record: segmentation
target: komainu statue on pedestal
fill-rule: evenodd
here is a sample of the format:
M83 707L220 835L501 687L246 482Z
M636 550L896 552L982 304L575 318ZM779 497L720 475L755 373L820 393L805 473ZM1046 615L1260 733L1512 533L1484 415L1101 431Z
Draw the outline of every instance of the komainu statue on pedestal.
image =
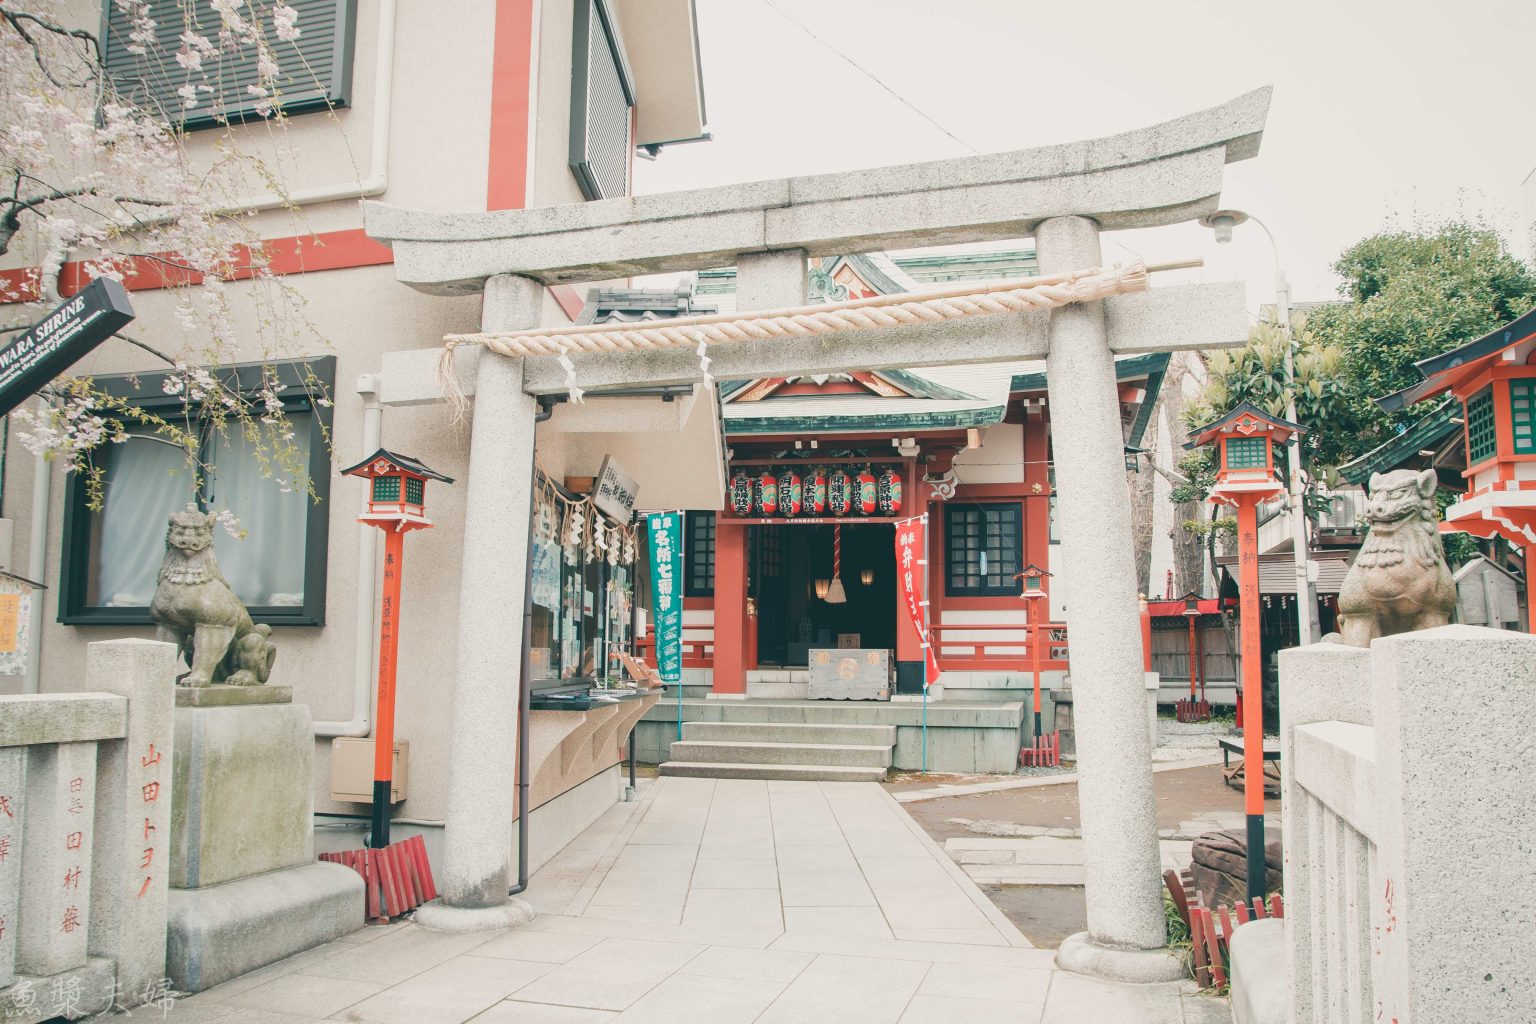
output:
M241 687L267 683L276 654L269 625L253 623L243 603L237 598L219 570L213 547L213 531L217 516L190 509L170 515L165 552L150 610L159 640L175 643L192 670L177 682L186 687L206 687L217 682Z
M1457 592L1445 559L1437 524L1436 475L1432 469L1419 472L1400 470L1371 476L1366 511L1369 533L1342 585L1339 597L1339 633L1324 638L1367 649L1375 638L1447 625L1457 604Z

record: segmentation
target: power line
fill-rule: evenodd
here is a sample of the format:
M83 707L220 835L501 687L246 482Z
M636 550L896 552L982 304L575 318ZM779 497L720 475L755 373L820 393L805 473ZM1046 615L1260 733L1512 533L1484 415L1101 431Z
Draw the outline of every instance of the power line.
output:
M807 35L883 89L903 105L918 115L945 135L973 153L980 153L975 147L957 136L943 125L904 97L882 79L817 34L797 17L777 4L774 0L761 0L764 4L798 27Z

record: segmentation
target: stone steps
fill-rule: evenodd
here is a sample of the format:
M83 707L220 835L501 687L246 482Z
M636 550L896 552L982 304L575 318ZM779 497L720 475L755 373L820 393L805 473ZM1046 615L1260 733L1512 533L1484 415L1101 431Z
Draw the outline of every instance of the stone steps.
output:
M771 764L668 761L660 766L660 774L666 776L697 777L726 779L855 782L880 782L885 779L886 769L876 767L834 766L815 764Z
M890 746L896 742L896 727L877 725L833 725L802 723L746 722L689 722L684 724L683 738L688 741L728 741L808 744L842 744Z
M922 705L916 702L846 701L831 700L770 702L759 700L730 700L684 698L684 720L740 724L887 725L916 727L921 724L924 712ZM960 702L944 700L932 702L927 710L928 723L934 727L1018 728L1021 705L1017 702L991 703ZM645 713L646 721L674 721L676 714L674 696L669 694L669 698Z
M863 745L767 742L746 742L735 740L685 740L672 743L669 757L673 760L695 763L821 765L832 767L860 767L877 768L883 771L891 765L892 745Z
M897 736L896 725L848 724L851 708L846 703L828 707L752 703L741 707L721 706L722 721L696 721L684 723L684 738L670 743L668 757L659 770L662 775L722 778L828 781L882 781L892 764Z

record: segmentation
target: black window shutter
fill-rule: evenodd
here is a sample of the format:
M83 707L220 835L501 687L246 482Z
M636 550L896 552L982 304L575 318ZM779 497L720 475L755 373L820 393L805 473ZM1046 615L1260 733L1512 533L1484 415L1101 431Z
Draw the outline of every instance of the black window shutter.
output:
M635 103L634 88L616 23L606 0L576 0L574 17L569 164L585 198L592 200L626 195L631 144L631 109Z
M202 70L185 70L175 59L190 16L191 28L217 45L221 17L207 3L178 0L151 0L149 7L158 43L143 54L129 53L131 24L125 13L111 0L105 0L102 33L104 60L119 93L187 131L218 126L213 110L222 99L225 117L232 122L260 119L257 100L246 88L258 84L255 47L245 46L204 58ZM266 41L281 70L275 82L282 110L289 115L349 105L357 0L286 0L298 13L299 38L290 42L277 39L269 19L263 19ZM199 91L197 106L188 109L177 91L187 84L212 86L213 92Z

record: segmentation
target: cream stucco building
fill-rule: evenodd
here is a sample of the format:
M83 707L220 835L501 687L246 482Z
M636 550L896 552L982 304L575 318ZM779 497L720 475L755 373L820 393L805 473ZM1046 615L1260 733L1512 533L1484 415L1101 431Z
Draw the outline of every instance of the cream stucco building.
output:
M259 304L259 286L239 281L228 285L241 337L256 338L258 319L275 317L287 351L322 379L334 404L317 406L298 385L283 392L318 493L318 504L263 477L243 443L207 437L203 457L215 467L203 491L210 508L231 507L252 535L217 540L223 570L261 620L273 622L279 653L274 681L291 684L316 721L316 811L336 815L366 815L366 803L332 800L332 742L370 735L381 542L377 530L357 525L364 486L335 472L381 444L412 455L452 478L465 476L469 431L440 406L380 408L382 353L441 346L444 334L479 328L482 296L431 297L398 285L389 249L365 236L359 200L368 197L428 210L500 209L568 203L627 193L635 146L696 139L707 132L692 0L514 0L446 5L418 0L317 0L299 4L301 43L326 95L297 106L281 132L258 121L228 131L280 173L298 212L255 191L255 232L272 247L274 265L305 299L304 309L274 312ZM0 693L82 689L88 641L154 634L146 610L167 513L191 496L170 449L132 441L105 452L108 497L101 513L86 509L78 479L31 457L13 434L4 468L3 516L12 524L3 566L46 582L34 619L28 673L0 676ZM424 832L435 853L447 785L449 701L462 550L462 487L432 485L430 514L440 528L413 534L408 545L400 646L397 738L410 744L406 797L395 813ZM563 410L540 430L540 457L551 478L595 473L604 453L641 467L648 429L679 437L707 460L720 458L712 403L651 397ZM534 780L532 805L549 805L549 826L534 837L534 857L541 860L618 798L622 731L580 757L556 757ZM130 344L109 340L75 368L132 401L169 407L154 375L164 365ZM173 294L128 279L136 320L125 333L168 352L199 347L176 323ZM68 7L77 25L106 34L109 66L129 67L111 0L75 0ZM583 298L568 287L545 292L545 322L562 323L579 311ZM191 158L210 159L223 129L190 132ZM170 3L154 6L173 54L181 16ZM18 244L0 269L17 273L39 257ZM714 508L719 484L707 479L699 499ZM339 845L358 846L358 834L328 831ZM298 384L302 364L282 367L288 384ZM71 293L75 267L66 266L59 287ZM509 673L507 701L516 702L516 673ZM641 485L653 494L664 481L646 477ZM263 359L254 345L241 358Z

